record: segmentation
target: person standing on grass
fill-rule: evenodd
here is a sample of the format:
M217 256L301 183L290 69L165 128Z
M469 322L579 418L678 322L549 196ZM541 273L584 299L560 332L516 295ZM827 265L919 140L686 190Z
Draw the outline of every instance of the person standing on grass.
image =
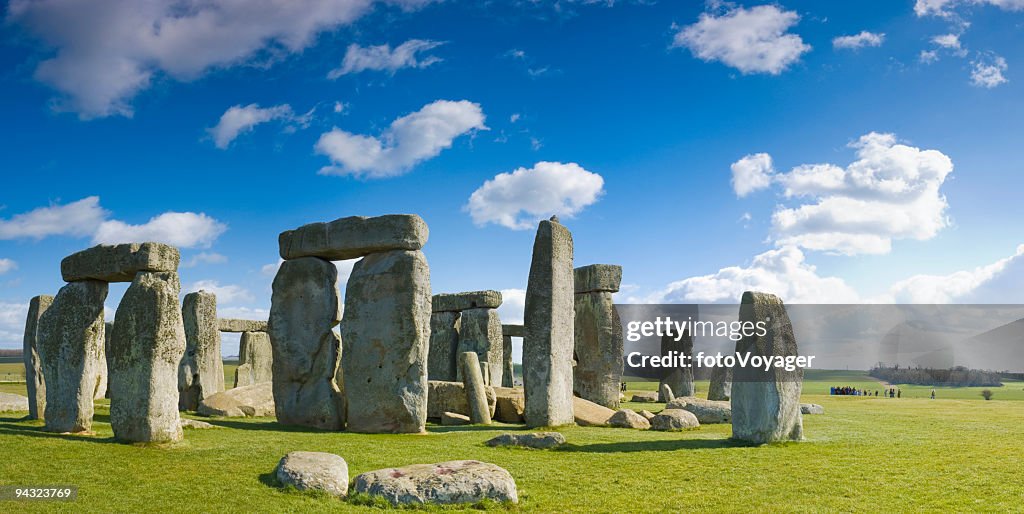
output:
M931 390L930 398L933 400L936 398L936 393L934 389Z
M897 398L901 398L901 390L897 389Z

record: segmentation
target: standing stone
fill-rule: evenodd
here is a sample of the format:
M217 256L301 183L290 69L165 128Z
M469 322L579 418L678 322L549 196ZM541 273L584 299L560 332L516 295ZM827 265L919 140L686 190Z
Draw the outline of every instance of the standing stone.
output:
M712 368L708 396L708 400L719 401L730 401L732 385L732 369L724 366Z
M340 341L333 329L340 320L340 300L337 285L337 268L329 261L313 256L283 262L272 284L272 298L269 323L269 335L273 351L272 364L274 402L278 421L283 424L305 426L328 430L342 430L345 423L345 395L334 379L338 369L341 355Z
M621 266L597 264L574 269L575 309L575 355L578 362L574 371L574 390L577 396L612 409L618 409L621 393L621 379L624 363L624 353L621 323L612 299L612 294L618 291L621 280Z
M109 288L105 282L85 280L70 283L61 288L50 307L39 317L37 348L46 385L45 430L53 432L90 432L92 427L93 402L99 365L100 351L104 336L103 307Z
M800 403L803 374L802 367L791 371L772 366L767 370L763 367L748 366L735 368L731 400L733 438L757 444L781 441L804 439ZM767 324L767 334L763 336L753 335L744 337L736 343L736 353L766 356L793 357L798 356L797 344L789 318L782 301L775 295L747 291L743 294L738 321L754 323L763 322Z
M205 291L199 291L185 295L182 308L182 315L186 339L185 355L181 361L178 374L179 402L179 410L196 410L203 399L224 390L224 380L223 359L221 353L221 337L218 325L216 295Z
M341 329L344 346L343 373L348 405L348 425L350 431L370 433L418 433L424 430L427 413L427 362L430 335L431 295L429 268L424 254L419 251L397 250L370 254L355 264L346 288L344 320Z
M666 383L662 383L659 387L659 401L669 402L674 401L675 397L670 386Z
M104 340L104 353L108 374L110 367L110 344L113 331L113 321L105 321ZM106 399L110 399L110 393L109 382L105 394Z
M239 354L239 366L236 370L235 383L234 387L239 387L273 381L273 351L269 335L265 332L243 332L240 339Z
M693 367L669 367L664 369L660 384L667 384L676 396L694 396ZM692 356L693 350L693 341L692 336L687 330L680 340L676 341L677 334L665 334L661 340L661 355L666 356L672 352L681 353L688 356ZM659 394L659 402L667 402L672 400Z
M106 357L106 346L105 341L107 337L105 329L104 334L104 344L98 345L98 350L100 354L97 359L97 371L96 382L93 396L94 400L103 399L107 397L108 387L108 363Z
M467 351L459 354L460 369L462 373L469 411L469 418L473 424L491 424L491 415L485 391L485 385L481 370L481 366L476 353L471 351Z
M126 291L117 309L110 346L110 422L116 439L129 442L170 442L182 440L182 433L178 411L178 368L186 348L186 339L181 310L179 306L180 282L176 272L139 272Z
M503 369L501 387L515 387L515 375L513 359L513 355L512 337L523 337L525 332L523 325L502 324L503 346Z
M523 356L523 377L526 401L524 416L529 427L566 425L574 422L573 403L574 294L573 277L573 243L571 233L554 216L548 221L541 221L535 239L525 302L525 332Z
M40 317L52 305L53 297L49 295L42 295L31 298L26 321L23 343L23 355L29 407L29 419L40 419L44 417L46 402L46 387L38 347L38 329Z
M488 367L487 375L492 383L501 383L503 368L503 356L502 327L498 313L494 308L473 308L462 311L460 323L459 340L457 354L469 351L476 352L479 362L486 362ZM462 379L461 375L456 379Z
M456 311L432 312L430 324L431 329L428 358L428 380L453 381L458 377L456 356L459 343L460 313Z

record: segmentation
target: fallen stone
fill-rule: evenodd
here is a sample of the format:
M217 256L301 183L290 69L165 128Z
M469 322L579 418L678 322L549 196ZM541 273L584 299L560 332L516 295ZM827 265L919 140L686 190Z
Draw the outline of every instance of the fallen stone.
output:
M659 387L659 401L665 402L669 402L674 401L675 397L669 384L663 383Z
M460 320L459 339L457 350L458 354L469 351L477 354L479 362L486 363L487 371L483 373L489 378L487 384L500 384L503 371L503 348L500 318L496 310L488 308L474 308L462 311ZM456 379L460 381L463 377L459 374Z
M709 388L708 393L708 400L717 401L726 401L730 400L732 385L732 369L724 366L712 368Z
M459 341L460 320L461 314L457 312L432 312L430 324L431 328L428 358L428 380L453 381L458 380L457 363L457 352Z
M514 388L496 387L494 389L496 397L496 407L493 419L505 423L524 423L525 400L524 391L520 388Z
M429 380L427 390L427 416L431 419L440 419L445 411L466 415L470 414L466 391L463 382L436 381ZM487 386L485 390L489 411L493 418L495 411L496 400L495 388Z
M539 432L533 433L516 434L505 433L488 440L485 444L492 447L520 447L536 449L549 449L556 448L565 444L566 440L563 434L556 432Z
M616 414L614 410L578 397L573 397L573 409L575 422L579 425L584 426L603 426L607 424L610 417Z
M630 409L621 409L608 419L608 424L613 427L639 429L649 429L651 425L648 418Z
M619 408L621 390L621 378L624 367L624 355L622 325L613 301L611 292L598 290L587 292L577 292L574 297L574 347L577 363L573 373L575 395L613 409ZM600 269L617 268L617 276L621 276L621 268L617 266L594 265L575 269L577 291L580 285L579 281L595 274L607 274Z
M202 421L185 418L181 418L180 422L183 429L194 429L198 430L213 429L221 428L221 427Z
M20 412L29 411L29 400L27 397L11 393L0 392L0 412Z
M693 367L670 367L662 369L663 373L660 384L668 384L675 396L694 396ZM692 356L693 350L693 341L692 336L688 330L677 342L676 335L666 335L661 338L661 356L670 355L670 352ZM667 402L672 399L659 395L659 402Z
M53 432L90 432L92 427L93 403L105 326L103 319L104 302L108 292L108 283L92 280L84 280L67 284L60 289L51 306L40 315L37 330L37 348L45 381L46 406L43 415L45 422L45 430Z
M502 303L502 295L499 291L491 290L465 292L446 294L437 294L432 296L432 312L458 312L470 309L476 309L480 308L491 309L497 309Z
M53 301L53 297L49 295L42 295L31 298L29 305L23 341L23 354L28 400L29 419L42 419L45 410L46 400L46 390L45 381L38 349L38 325L40 317L49 308Z
M236 370L235 387L250 385L258 383L269 382L273 381L273 351L269 334L265 332L243 332L240 338L239 353L239 366Z
M237 333L252 332L268 332L268 321L264 320L235 319L231 318L221 318L217 320L217 329L221 332Z
M523 346L523 376L526 404L525 418L528 426L557 426L574 423L573 406L574 298L573 281L573 241L569 230L553 219L540 222L535 238L524 309L526 335Z
M422 464L379 470L361 474L355 478L352 488L353 492L384 498L394 506L414 504L474 504L484 500L518 503L516 484L510 473L497 465L471 460L463 460L429 464Z
M116 439L129 442L172 442L182 439L182 434L178 406L178 368L187 347L181 309L178 304L180 285L178 274L174 272L138 272L132 283L125 292L117 309L110 344L110 423Z
M491 424L491 417L485 391L484 378L481 372L481 367L475 352L462 352L459 356L460 368L466 393L469 412L469 418L475 424Z
M423 252L395 250L366 256L355 264L346 288L344 319L341 328L345 357L342 362L345 391L348 398L348 431L367 433L423 433L427 416L427 359L429 347L431 306L429 267Z
M257 384L231 389L212 395L201 402L197 410L200 415L223 417L271 417L275 415L275 406L272 383L265 382Z
M450 426L467 425L472 423L470 417L461 414L449 412L444 412L441 417L441 424L445 426Z
M337 267L328 261L313 256L282 262L273 282L268 331L272 346L272 382L274 405L278 422L287 425L303 426L327 430L340 430L344 428L346 407L345 395L335 380L341 356L341 343L333 328L340 320L340 301L337 285Z
M525 337L525 329L524 325L514 324L502 324L502 331L503 335L513 337L518 337L520 338Z
M662 431L677 431L690 429L699 427L700 423L694 414L688 411L680 409L669 409L661 412L650 419L650 426L651 430Z
M734 368L731 401L733 438L756 444L804 439L800 406L803 372L802 367L791 371L772 366L767 370L763 367L747 367ZM768 293L745 292L742 297L739 318L740 323L767 323L767 334L759 336L755 333L736 342L736 354L743 355L791 358L799 355L797 344L789 318L782 301L777 297Z
M211 292L199 291L185 295L182 308L182 317L185 333L186 345L185 352L178 369L179 410L195 411L202 399L225 390L223 360L221 350L221 336L217 328L217 315L216 296Z
M659 392L638 392L633 394L630 401L640 403L657 403L659 400Z
M641 415L649 421L649 420L655 416L656 415L647 410L642 410L638 413Z
M355 259L371 254L398 250L403 251L419 251L428 240L428 226L418 215L403 215L399 214L374 217L351 216L328 222L312 223L293 230L282 232L279 237L279 248L281 258L288 260L306 257L317 257L331 261Z
M800 408L801 414L810 415L824 415L824 407L820 405L816 404L806 403L801 403Z
M296 451L289 453L281 459L275 471L275 476L283 486L290 486L302 491L322 491L337 497L346 497L348 492L348 467L346 461L341 457L335 454L320 452Z
M61 261L61 271L64 281L69 282L88 280L96 280L106 282L132 282L137 272L176 272L180 261L180 254L177 248L166 244L151 242L112 245L98 245L67 256Z
M621 281L622 269L620 265L595 264L581 267L574 269L574 292L578 294L582 293L599 292L618 292Z
M731 406L729 402L723 401L711 401L693 397L679 397L665 405L665 409L682 409L693 413L701 424L719 424L731 422Z

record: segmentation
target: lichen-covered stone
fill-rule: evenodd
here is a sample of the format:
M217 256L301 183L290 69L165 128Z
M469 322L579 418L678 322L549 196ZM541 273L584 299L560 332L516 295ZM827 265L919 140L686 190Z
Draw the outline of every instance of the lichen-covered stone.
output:
M682 409L693 413L701 424L722 424L731 422L731 407L729 402L723 401L712 401L694 397L678 397L666 404L665 409Z
M659 386L659 401L666 402L670 402L674 400L675 396L669 384L661 383Z
M348 427L350 431L370 433L416 433L424 431L427 414L427 360L429 347L431 306L430 271L423 252L397 250L368 255L355 264L346 288L344 319L341 328L344 346L343 373L348 404Z
M465 386L462 382L429 380L428 384L427 407L427 417L433 419L440 419L445 411L467 415L469 414L468 397ZM490 415L494 417L496 406L496 388L485 386L485 394Z
M352 485L352 492L381 497L393 505L428 504L474 504L485 500L518 503L516 484L510 473L497 465L471 460L463 460L429 464L420 464L396 468L391 468L363 473L355 478Z
M229 318L221 318L217 320L217 327L220 332L242 333L249 332L267 332L268 328L268 321L262 320L237 319Z
M459 339L457 350L458 354L469 351L477 354L479 362L486 363L487 370L484 372L488 379L489 384L500 384L503 374L503 349L501 325L500 319L496 310L488 308L475 308L462 311L460 320ZM460 381L463 377L459 374L456 379Z
M0 392L0 412L24 412L29 410L29 398L17 394L2 392Z
M281 233L279 237L280 256L286 260L307 257L317 257L332 261L353 259L376 253L398 250L419 251L427 241L429 233L426 223L417 215L396 214L373 217L352 216L328 222L313 223Z
M38 326L40 317L49 308L53 301L53 297L49 295L41 295L32 298L29 304L23 341L23 354L28 400L29 419L40 419L44 416L46 401L46 386L38 349Z
M231 417L271 417L275 415L275 407L272 383L267 382L234 388L212 395L201 402L197 410L199 414L206 416Z
M525 301L525 330L523 357L523 378L526 402L525 420L528 426L555 426L573 423L573 359L574 337L573 243L571 233L554 218L540 222L535 239Z
M458 379L457 364L457 351L459 342L460 312L433 312L431 316L431 327L428 357L428 380L454 381Z
M801 403L800 408L801 414L808 415L820 415L824 414L824 407L820 405L816 404L808 403Z
M84 280L67 284L61 288L50 307L39 317L37 348L46 385L45 430L53 432L90 432L92 427L93 403L104 336L103 306L108 292L108 283L92 280Z
M660 384L668 384L674 396L694 396L694 390L693 367L669 367L662 369L663 373ZM661 355L668 355L672 352L693 356L693 341L692 336L687 330L678 341L676 334L667 334L661 338ZM667 402L672 399L659 396L659 402Z
M506 423L524 423L525 400L524 391L520 388L495 387L494 390L496 398L496 408L492 419Z
M650 423L648 418L630 409L621 409L609 418L608 423L610 426L619 428L650 429Z
M348 490L348 467L346 461L341 457L335 454L320 452L297 451L289 453L281 459L275 471L275 476L282 485L293 487L301 491L322 491L336 497L346 497Z
M503 335L511 337L519 337L521 338L525 336L525 326L520 324L502 324L502 331Z
M677 431L690 429L699 427L700 423L694 414L688 411L680 409L667 409L656 415L650 419L650 429L658 431Z
M503 335L502 340L502 371L500 385L503 387L514 387L515 383L515 376L514 365L512 357L513 350L512 337L507 335Z
M126 291L116 312L110 344L110 423L116 439L128 442L171 442L180 440L182 436L178 406L178 368L186 348L186 339L181 310L179 306L180 280L176 272L139 272Z
M633 394L630 400L631 402L644 403L655 403L659 401L659 393L652 391L648 392L637 392Z
M332 262L315 257L304 257L282 263L273 282L271 306L268 330L272 348L273 393L277 419L282 424L304 426L328 430L341 430L345 424L345 397L340 384L336 384L335 376L338 371L341 353L341 342L333 329L340 321L340 299L337 286L337 268Z
M536 432L519 434L505 433L488 440L485 444L492 447L519 447L537 449L549 449L556 448L565 444L566 440L563 434L556 432Z
M132 282L137 272L176 272L180 261L180 254L177 248L163 243L146 242L111 245L98 245L67 256L61 261L61 271L64 281L69 282L85 280L95 280L107 282Z
M484 380L476 353L468 351L460 353L459 358L460 369L467 398L468 414L471 421L476 424L491 424L491 415L486 396Z
M273 351L269 334L265 332L243 332L240 338L239 355L239 366L236 370L234 387L238 387L273 381Z
M593 292L615 292L619 291L621 280L622 270L621 266L604 264L594 264L577 268L574 271L574 290L577 294Z
M573 372L575 393L581 397L614 410L619 407L621 391L621 380L624 364L624 346L621 323L610 292L587 292L575 294L574 305L575 326L574 331L574 345L577 364Z
M179 410L196 410L203 399L224 390L224 377L223 360L221 352L221 336L217 326L217 313L216 296L211 292L199 291L185 295L182 308L182 316L186 340L186 349L178 370Z
M723 366L717 366L712 369L708 394L708 400L717 401L729 401L731 396L732 382L732 368Z
M502 295L499 291L491 290L464 292L448 294L437 294L432 296L432 312L457 312L469 309L475 309L479 308L494 309L498 308L502 303Z

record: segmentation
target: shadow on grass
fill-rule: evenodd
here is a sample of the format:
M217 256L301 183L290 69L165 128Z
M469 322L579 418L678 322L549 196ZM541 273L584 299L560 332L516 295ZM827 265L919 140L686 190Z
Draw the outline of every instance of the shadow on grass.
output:
M522 425L469 425L447 426L437 425L427 427L428 432L433 433L475 432L480 431L525 431L529 429Z
M0 435L19 435L42 438L57 439L95 443L118 444L113 437L97 437L89 435L80 435L65 433L46 432L42 426L29 426L7 423L3 423L3 421L21 421L17 419L12 419L0 418Z
M281 424L275 421L270 420L263 422L247 422L235 421L230 418L194 418L201 421L205 421L216 426L241 430L288 432L317 433L333 433L339 431L326 430L309 427Z
M680 439L676 440L632 441L609 443L601 443L585 445L568 444L554 451L562 452L607 453L619 453L657 451L669 451L747 447L752 445L731 439Z

